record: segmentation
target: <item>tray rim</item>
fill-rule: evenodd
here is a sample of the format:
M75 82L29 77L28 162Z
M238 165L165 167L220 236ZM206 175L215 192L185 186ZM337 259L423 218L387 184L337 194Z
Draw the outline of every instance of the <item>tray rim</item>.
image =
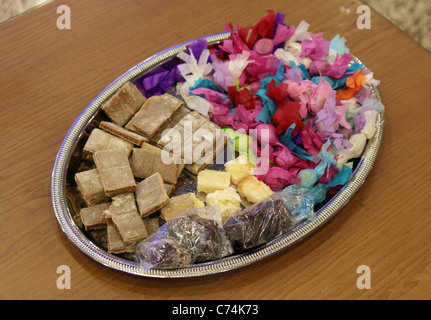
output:
M66 191L66 176L71 155L85 129L98 112L102 103L106 100L128 81L133 81L143 74L174 57L180 52L185 50L186 46L200 39L205 39L210 45L227 39L231 32L223 32L197 38L174 46L158 53L144 60L124 73L112 82L90 102L74 122L67 133L61 145L55 160L51 180L51 193L52 203L55 215L62 230L72 243L89 257L107 267L134 275L157 278L182 278L204 276L225 272L249 265L284 250L307 237L320 228L340 211L347 204L362 185L373 167L382 141L384 125L384 111L377 114L375 135L368 142L360 161L351 178L332 199L316 212L316 219L253 250L238 254L215 261L192 265L175 269L155 269L145 270L136 262L111 254L100 248L90 241L72 219L67 202ZM378 100L382 101L379 91L376 87L372 86L373 93ZM359 59L352 55L356 63L362 63Z

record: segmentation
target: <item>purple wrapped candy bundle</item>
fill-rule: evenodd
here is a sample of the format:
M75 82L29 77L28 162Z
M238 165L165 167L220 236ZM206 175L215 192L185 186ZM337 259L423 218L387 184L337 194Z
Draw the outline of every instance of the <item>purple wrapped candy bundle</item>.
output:
M279 199L274 200L271 198L266 201L254 205L238 213L232 215L225 221L224 226L227 235L235 249L240 251L249 249L270 241L288 231L292 225L293 219L283 200Z
M143 268L147 270L153 268L174 268L183 267L195 263L217 260L231 254L233 251L232 245L226 236L221 223L221 214L217 207L205 207L207 208L191 209L186 211L166 223L150 236L138 243L135 256Z

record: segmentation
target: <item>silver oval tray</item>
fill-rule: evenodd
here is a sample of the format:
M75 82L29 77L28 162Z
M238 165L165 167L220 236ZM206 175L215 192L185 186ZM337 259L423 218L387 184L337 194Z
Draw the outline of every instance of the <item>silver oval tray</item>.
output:
M203 276L224 272L245 266L254 263L283 250L303 239L321 227L334 216L346 205L363 183L371 170L377 156L382 139L383 132L384 116L383 112L379 113L376 120L376 131L374 137L367 142L366 148L350 180L340 189L336 195L316 212L316 219L293 230L256 249L224 258L216 261L192 265L176 269L155 269L145 270L136 262L109 253L91 241L77 225L72 217L66 194L66 177L71 157L85 129L98 112L102 104L127 81L133 81L151 70L176 56L179 52L184 51L187 45L196 41L195 39L167 49L145 60L120 76L102 91L82 112L69 130L58 152L52 173L51 190L52 202L56 218L62 230L70 240L84 253L104 266L131 274L140 276L162 278L177 278ZM210 44L214 44L228 38L230 32L225 32L203 37ZM378 89L373 86L373 92L376 98L381 99ZM355 62L363 63L358 59L354 57Z

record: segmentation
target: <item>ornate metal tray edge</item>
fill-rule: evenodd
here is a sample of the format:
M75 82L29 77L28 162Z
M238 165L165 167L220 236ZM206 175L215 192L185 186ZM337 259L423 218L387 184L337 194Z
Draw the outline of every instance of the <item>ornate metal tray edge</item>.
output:
M167 49L145 60L129 70L115 80L109 85L89 104L75 121L64 139L56 158L52 173L51 186L51 196L55 215L62 230L69 239L73 243L84 253L96 261L110 268L139 276L162 278L180 278L202 276L224 272L242 267L258 261L283 250L303 239L322 226L344 207L362 185L372 168L377 156L383 136L384 118L383 111L377 115L376 131L374 137L368 141L366 149L356 169L349 182L329 201L316 213L316 219L268 243L253 250L232 256L216 261L198 264L176 269L152 269L147 271L140 267L139 263L118 257L105 251L97 246L87 238L73 220L70 213L66 197L66 175L70 158L73 151L83 132L100 108L101 104L120 88L126 81L133 81L142 74L151 70L174 56L185 49L187 45L198 39L194 39ZM225 40L229 35L229 31L203 37L210 44ZM381 101L380 95L376 87L373 88L374 95ZM357 63L362 63L361 61L352 55Z

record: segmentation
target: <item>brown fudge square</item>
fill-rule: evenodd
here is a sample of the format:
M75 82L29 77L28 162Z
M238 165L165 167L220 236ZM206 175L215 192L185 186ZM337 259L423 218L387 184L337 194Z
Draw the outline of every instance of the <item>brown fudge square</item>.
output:
M218 139L221 139L224 134L223 130L212 122L205 120L202 124L193 134L191 143L193 152L193 163L197 163L200 164L204 162L204 158L209 154L212 155L217 147L217 143Z
M194 133L195 132L204 125L204 123L208 121L208 120L199 113L196 111L192 111L182 118L180 122L178 123L178 127L190 132L190 133Z
M134 252L136 247L136 244L127 244L123 241L119 232L114 225L108 224L107 227L108 250L109 253L115 253Z
M144 180L137 184L137 188L135 194L138 205L139 212L143 218L158 210L162 208L169 200L161 175L157 172L152 175Z
M127 155L129 155L133 147L132 143L97 128L95 128L91 133L83 149L83 158L87 160L91 160L94 153L101 150L113 149L118 151L123 152Z
M187 141L191 139L194 132L206 121L204 117L202 117L197 111L193 111L188 113L174 126L170 129L173 129L175 133L179 133L181 137L181 143L183 143L185 139L184 137L185 135L189 137ZM171 138L169 132L167 131L163 134L158 142L159 145L164 146L171 142Z
M211 142L215 145L216 141L224 134L223 130L221 130L219 126L216 125L210 121L205 121L202 126L197 130L195 135L198 142L202 141L203 139L207 140Z
M176 159L174 158L170 164L165 164L162 159L162 155L167 153L163 151L158 155L156 156L153 167L153 172L159 172L163 178L164 182L172 184L176 184L181 173L184 167L184 162L179 155Z
M128 130L114 123L106 121L103 121L99 123L99 128L103 129L103 130L123 139L135 145L141 146L144 142L149 142L148 138L144 137L143 136L136 133Z
M104 103L102 104L101 108L110 119L115 123L120 126L124 126L137 111L139 110L146 100L145 98L132 82L127 82L111 97Z
M109 198L105 193L101 178L97 169L92 169L86 171L80 172L75 174L75 180L77 184L78 189L81 195L87 206L93 206L101 203L108 202Z
M101 178L105 193L111 197L122 193L133 192L136 190L136 182L135 182L128 158L124 153L110 149L96 152L94 155L94 159L96 166Z
M176 157L157 147L151 145L145 142L140 149L134 147L131 160L131 166L134 176L140 178L146 178L156 172L160 173L164 182L174 184L177 182L178 178L184 167L184 163L180 156ZM173 162L169 164L165 163L164 158Z
M131 212L137 212L137 208L134 193L124 193L118 195L111 198L112 201L109 207L102 215L102 221L106 222L108 223L112 221L112 216L119 215Z
M132 170L134 176L138 178L146 178L153 174L153 169L154 161L157 155L157 151L149 149L142 149L134 148L132 154L131 158L130 163Z
M220 127L216 125L200 114L196 111L192 111L184 116L172 129L172 133L167 131L163 134L158 142L160 146L166 147L171 150L178 148L181 150L181 155L187 166L196 163L203 163L202 155L206 159L207 154L216 149L218 139L223 138L224 134ZM179 139L173 140L173 137L179 135Z
M143 221L146 227L148 234L149 235L153 234L156 230L157 231L160 225L159 222L159 218L144 218Z
M187 136L187 143L184 143L185 138L184 137L184 130L178 126L174 126L173 128L166 130L161 138L156 144L168 152L176 152L180 154L183 159L184 149L184 145L189 145L188 142L191 141L192 136Z
M180 149L181 156L184 160L186 164L193 163L193 136L191 130L192 126L187 125L192 122L186 122L185 128L182 120L172 128L165 132L165 133L158 142L157 144L161 146L166 150L173 152ZM188 117L194 112L192 112L185 116Z
M87 206L79 191L77 187L72 187L68 186L70 187L66 187L66 194L71 210L70 209L71 216L73 220L77 225L78 227L82 228L84 227L80 216L79 213L81 209L87 207Z
M125 243L131 243L139 241L147 237L148 235L145 225L137 211L135 212L130 212L118 215L112 215L112 223L116 228L119 232L122 239Z
M106 228L106 223L102 221L101 217L104 212L104 211L108 209L110 205L110 203L102 203L104 204L97 205L90 207L83 208L80 210L80 214L82 222L85 227L85 230L90 231L88 230L93 230L97 229Z
M215 152L208 152L203 155L201 159L197 160L196 163L191 164L187 164L185 167L186 170L196 175L210 165L215 164L218 157L218 156L222 156L225 148L225 140L223 140L216 144Z
M143 134L147 137L152 137L156 132L165 122L171 118L175 111L177 111L184 103L184 102L169 94L166 93L160 96L153 96L148 99L137 113L133 117L127 125L126 128Z
M177 111L176 110L170 119L163 124L151 138L150 141L155 144L159 141L165 132L167 130L174 127L183 117L189 113L190 113L190 109L183 105L184 106L180 107Z

